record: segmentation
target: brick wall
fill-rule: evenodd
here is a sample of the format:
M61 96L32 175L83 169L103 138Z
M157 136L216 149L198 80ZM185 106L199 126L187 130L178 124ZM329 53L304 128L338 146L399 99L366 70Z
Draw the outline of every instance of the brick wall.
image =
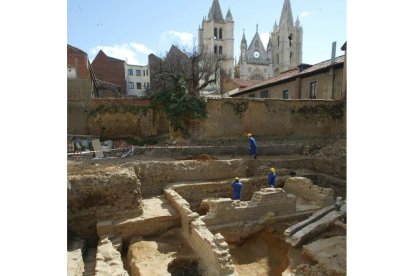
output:
M81 50L69 45L67 45L67 63L68 67L76 68L77 78L84 79L90 79L90 73L89 75L88 65L87 54Z
M202 219L208 226L220 224L224 224L233 223L239 221L255 221L266 215L270 212L277 216L278 215L285 215L293 213L296 211L296 196L286 193L283 189L277 188L265 188L254 193L251 200L246 202L234 201L228 198L212 200L209 203L210 207L209 211Z
M121 94L126 95L125 67L125 61L116 59L106 56L104 52L100 51L93 61L92 66L94 72L97 79L119 85L121 86Z

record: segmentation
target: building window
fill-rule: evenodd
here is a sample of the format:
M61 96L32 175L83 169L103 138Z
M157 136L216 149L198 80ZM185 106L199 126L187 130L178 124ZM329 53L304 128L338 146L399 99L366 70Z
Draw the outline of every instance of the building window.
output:
M147 77L149 74L147 69L146 72Z
M128 85L129 90L130 89L134 89L134 83L133 82L129 82Z
M217 28L214 28L214 38L217 38Z
M222 54L222 46L219 46L219 54Z
M219 31L219 39L222 39L222 28L220 28Z
M263 98L268 98L268 90L265 90L260 92L260 97Z
M136 76L141 76L141 70L136 70Z
M289 91L288 90L284 90L283 93L283 99L289 99Z
M255 98L255 94L249 94L248 97L253 98Z
M133 69L128 69L128 75L132 76L133 74Z
M73 67L73 68L68 67L67 70L67 77L68 79L72 79L77 77L76 70L77 69Z
M217 46L214 46L214 54L217 54Z
M135 83L137 84L137 89L142 89L142 84L139 82Z
M292 44L293 34L290 34L288 38L289 38L289 45L291 48Z
M312 82L310 82L309 91L309 98L312 99L316 99L316 83L318 82L314 81Z

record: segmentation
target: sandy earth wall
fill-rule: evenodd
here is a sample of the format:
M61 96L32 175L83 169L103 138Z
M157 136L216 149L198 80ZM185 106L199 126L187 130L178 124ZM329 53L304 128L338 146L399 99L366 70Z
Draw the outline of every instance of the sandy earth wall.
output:
M141 189L142 194L146 197L148 196L161 194L165 185L179 181L197 181L201 179L205 181L214 180L220 180L234 177L235 174L241 177L245 176L248 166L241 160L235 160L229 161L223 160L219 160L203 162L191 160L184 161L177 161L173 162L163 161L138 162L134 164L135 171L142 184Z
M196 181L200 183L205 183L209 181L221 181L223 182L210 183L203 188L205 192L215 196L230 197L228 188L226 182L230 183L234 177L253 177L259 175L266 177L270 167L291 169L303 168L339 177L345 178L346 174L346 161L345 157L329 159L319 158L312 158L300 157L302 158L266 160L241 160L243 159L201 161L193 160L177 161L173 162L169 161L161 161L135 162L130 164L135 170L137 176L141 183L141 193L145 197L161 194L163 189L166 185L177 184L184 184L188 182ZM247 181L245 193L242 194L242 200L250 200L252 194L256 187L260 187L264 180L253 178L251 182ZM190 201L193 207L193 202L200 201L201 194L197 194L191 186L188 191L182 191L179 185L175 187L183 192L182 196ZM283 178L277 178L279 182Z
M84 239L90 239L97 238L96 225L98 220L113 219L113 217L131 215L138 216L142 213L140 185L141 185L132 168L124 168L114 167L103 170L97 169L77 171L68 171L68 186L67 190L68 214L68 230Z

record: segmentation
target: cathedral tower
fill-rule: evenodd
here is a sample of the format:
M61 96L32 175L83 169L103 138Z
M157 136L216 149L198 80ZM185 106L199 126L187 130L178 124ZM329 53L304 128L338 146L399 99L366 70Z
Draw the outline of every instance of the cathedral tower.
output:
M273 30L270 36L270 41L273 48L274 74L276 76L282 72L295 67L302 63L302 43L303 31L298 18L294 25L292 14L290 0L284 0L283 7L279 23L279 26L275 23Z
M216 55L224 60L222 64L222 68L229 77L234 77L234 23L230 9L228 11L224 20L221 10L220 5L218 0L214 0L209 11L207 19L203 18L202 24L198 31L198 38L199 46L198 44L199 51L203 50L208 53Z

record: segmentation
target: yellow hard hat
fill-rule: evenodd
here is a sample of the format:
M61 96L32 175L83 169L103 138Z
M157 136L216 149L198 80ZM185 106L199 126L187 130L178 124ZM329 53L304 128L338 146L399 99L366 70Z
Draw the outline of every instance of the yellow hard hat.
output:
M275 172L275 168L271 168L270 170L274 173Z
M235 177L235 180L239 180L239 178L237 177Z
M253 135L250 133L247 134L248 138L249 137Z

